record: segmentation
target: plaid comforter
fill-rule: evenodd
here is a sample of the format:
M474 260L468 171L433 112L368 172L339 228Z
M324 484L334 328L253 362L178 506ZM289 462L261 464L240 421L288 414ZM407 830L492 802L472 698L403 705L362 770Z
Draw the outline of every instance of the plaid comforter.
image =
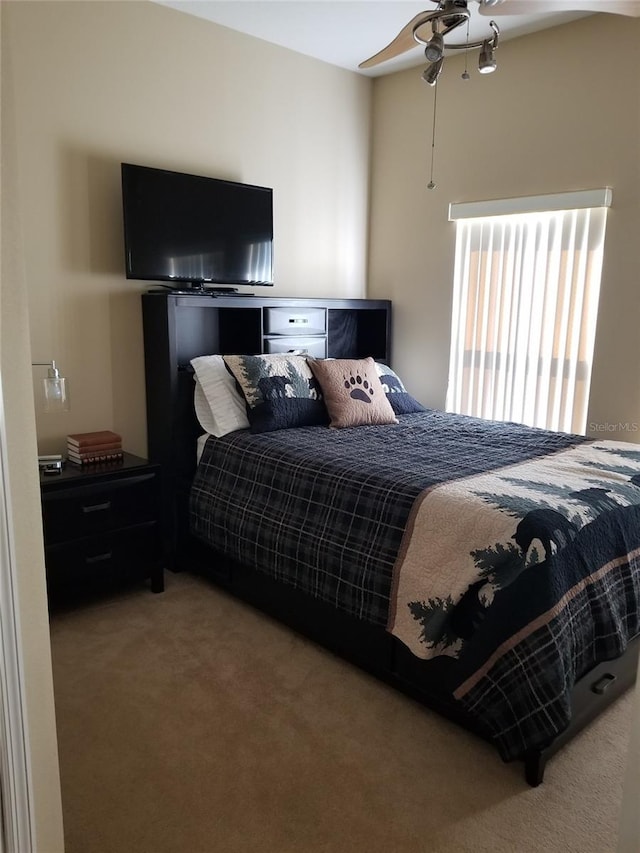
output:
M402 416L398 425L368 426L342 430L310 427L253 435L243 431L207 441L191 492L191 532L237 561L264 572L361 619L385 627L389 624L394 572L407 546L412 511L427 490L576 447L585 441L580 437L431 411ZM542 669L554 684L550 700L559 711L527 725L531 702L528 667L514 666L513 649L493 661L496 649L509 640L501 629L493 631L490 615L482 621L482 639L466 640L452 667L450 688L467 710L486 727L488 716L495 742L504 758L520 757L526 749L549 742L568 722L568 692L574 680L596 662L624 651L628 639L638 631L638 556L630 558L624 595L626 615L612 626L610 617L603 618L600 634L615 638L607 644L585 631L579 649L569 649L569 662L556 654L561 672L554 672L548 642L525 642L534 673ZM607 554L613 547L616 558L640 545L640 518L636 515L613 526L608 535L596 537ZM532 595L522 602L526 607L508 621L511 637L548 608L549 595L556 601L566 593L571 577L560 581L552 571L543 602L537 600L538 614L531 614ZM503 665L507 670L515 700L500 708L501 685L490 681ZM524 577L508 587L509 613L519 609L518 589L533 579ZM505 606L495 597L496 614ZM429 573L429 547L423 564ZM620 589L601 593L621 597ZM590 606L592 614L606 609Z

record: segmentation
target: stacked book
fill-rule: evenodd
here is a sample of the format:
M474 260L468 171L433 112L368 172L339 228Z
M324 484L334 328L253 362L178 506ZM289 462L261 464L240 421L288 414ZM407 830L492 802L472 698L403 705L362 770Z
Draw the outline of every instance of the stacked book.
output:
M109 430L67 435L67 448L69 461L82 465L117 461L123 459L122 440L120 435Z

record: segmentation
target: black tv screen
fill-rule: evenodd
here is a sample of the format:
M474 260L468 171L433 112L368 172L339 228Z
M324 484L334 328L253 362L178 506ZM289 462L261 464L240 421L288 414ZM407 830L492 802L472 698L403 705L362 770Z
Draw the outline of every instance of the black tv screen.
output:
M176 283L176 288L187 286L199 287L213 285L273 285L273 234L272 189L224 180L123 163L121 164L126 268L126 278Z

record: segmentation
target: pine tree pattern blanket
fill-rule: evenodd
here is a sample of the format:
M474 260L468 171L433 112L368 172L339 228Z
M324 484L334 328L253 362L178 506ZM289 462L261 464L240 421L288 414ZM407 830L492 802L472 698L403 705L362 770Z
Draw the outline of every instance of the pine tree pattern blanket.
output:
M446 654L456 659L454 695L473 718L481 717L505 760L521 756L528 749L545 746L570 723L569 694L574 683L598 662L619 657L640 628L640 448L621 442L594 442L424 491L414 506L396 566L388 629L423 660ZM430 554L428 572L424 570L424 553ZM532 695L542 700L532 704Z
M242 430L207 442L191 490L191 531L222 553L366 621L387 628L421 658L446 661L447 685L443 685L492 736L504 759L521 757L525 750L550 742L569 722L569 692L576 680L596 663L619 656L640 627L640 446L619 442L592 442L580 437L431 411L400 416L398 424L337 430L316 426L252 435Z

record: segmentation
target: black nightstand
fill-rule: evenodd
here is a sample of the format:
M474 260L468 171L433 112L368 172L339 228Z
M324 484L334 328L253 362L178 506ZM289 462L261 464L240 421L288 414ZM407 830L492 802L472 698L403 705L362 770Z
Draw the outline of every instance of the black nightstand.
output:
M162 592L164 588L164 560L160 520L161 508L160 466L126 452L121 462L83 467L67 462L61 474L40 474L47 585L50 600L95 589L105 589L134 580L150 579L152 592Z

